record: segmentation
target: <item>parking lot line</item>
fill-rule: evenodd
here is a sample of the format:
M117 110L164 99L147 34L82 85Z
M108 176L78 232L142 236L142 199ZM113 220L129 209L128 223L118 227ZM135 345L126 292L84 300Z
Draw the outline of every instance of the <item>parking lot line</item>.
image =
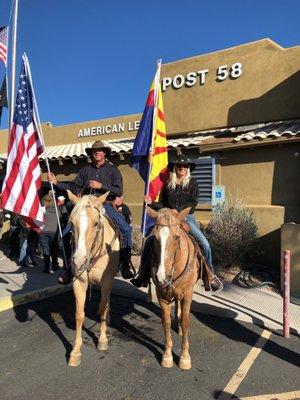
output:
M236 399L241 400L295 400L300 399L300 391L291 391L293 392L289 392L270 394L262 395L246 397L238 398L232 397L232 400Z
M271 335L271 331L264 330L261 335L240 366L236 372L226 386L223 391L218 398L218 400L228 400L234 398L234 394L246 376L253 363L260 353L263 347Z

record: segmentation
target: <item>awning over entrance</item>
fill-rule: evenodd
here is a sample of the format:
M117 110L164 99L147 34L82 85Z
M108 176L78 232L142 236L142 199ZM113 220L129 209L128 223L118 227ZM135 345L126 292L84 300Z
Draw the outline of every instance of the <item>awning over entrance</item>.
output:
M234 147L239 142L249 142L253 143L263 141L267 139L277 139L286 137L291 138L300 135L300 119L293 121L285 121L259 124L248 126L206 131L188 133L179 137L167 139L168 149L173 149L194 148L199 146L203 146L215 144L216 145L224 143L230 144ZM81 142L47 147L46 150L49 160L57 160L83 158L87 157L85 149L92 146L93 141ZM112 149L112 154L126 154L130 153L133 147L134 139L132 138L115 140L104 140L102 141ZM0 163L6 162L7 154L0 154ZM40 158L41 161L46 158L45 153Z

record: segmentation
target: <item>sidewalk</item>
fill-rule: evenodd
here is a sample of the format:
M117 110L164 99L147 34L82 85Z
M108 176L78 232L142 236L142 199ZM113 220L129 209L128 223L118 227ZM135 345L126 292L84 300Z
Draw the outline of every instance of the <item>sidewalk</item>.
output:
M230 284L225 284L223 291L213 294L204 291L203 287L198 283L195 290L192 306L192 311L228 318L251 323L282 332L283 306L282 297L278 294L258 289L246 289ZM16 306L59 294L72 289L71 286L65 286L57 284L59 272L51 274L46 274L42 272L42 265L34 267L20 267L8 258L0 250L0 312L12 308ZM113 293L127 297L132 297L141 300L146 300L147 296L147 289L138 289L126 281L121 278L116 278L113 290ZM290 304L290 331L291 333L300 335L300 305ZM156 300L152 284L153 301Z

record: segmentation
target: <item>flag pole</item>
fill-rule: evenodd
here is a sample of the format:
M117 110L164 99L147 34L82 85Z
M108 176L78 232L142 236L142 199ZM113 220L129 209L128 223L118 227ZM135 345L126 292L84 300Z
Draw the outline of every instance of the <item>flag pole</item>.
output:
M43 150L45 157L45 161L48 173L51 173L50 169L47 152L45 145L43 134L38 111L36 99L33 85L31 72L29 62L27 57L24 52L23 57L25 68L31 87L32 91L33 105L33 112L37 126L37 131L40 140L43 146ZM51 188L54 204L58 225L59 234L60 236L64 262L67 268L67 260L64 246L63 242L63 238L57 204L56 203L54 187L52 182L50 182Z
M149 191L150 181L150 177L152 169L152 166L151 159L153 156L154 134L154 130L156 129L156 124L155 126L156 121L158 102L158 91L160 79L161 67L162 59L157 60L157 69L155 77L154 88L154 109L152 121L151 144L150 150L149 153L149 166L147 174L147 178L145 188L145 195L148 195ZM146 215L146 209L145 202L143 203L142 226L142 236L144 239L145 235Z
M9 134L11 131L12 125L14 112L15 92L15 82L16 60L16 48L17 32L17 28L18 6L18 0L14 0L13 11L13 20L12 41L12 45L11 78L10 97L9 116Z

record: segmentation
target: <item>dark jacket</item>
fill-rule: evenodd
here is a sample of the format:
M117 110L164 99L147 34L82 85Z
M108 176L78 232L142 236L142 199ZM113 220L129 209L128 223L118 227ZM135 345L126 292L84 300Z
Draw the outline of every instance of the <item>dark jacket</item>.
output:
M160 201L151 204L151 208L158 210L163 207L174 209L181 211L186 208L191 207L190 214L194 213L196 205L198 204L198 197L199 193L198 186L197 182L195 178L191 178L188 187L183 189L182 185L176 185L175 191L168 187L168 184L165 184L162 190L160 197Z
M58 184L58 187L62 189L68 189L77 194L90 194L89 181L94 180L98 181L102 183L102 188L93 190L92 192L100 195L106 193L108 190L110 193L107 200L113 200L117 196L122 196L123 188L123 183L122 176L118 168L108 162L106 162L98 168L93 164L89 164L82 168L79 172L75 179L71 182L67 182Z

